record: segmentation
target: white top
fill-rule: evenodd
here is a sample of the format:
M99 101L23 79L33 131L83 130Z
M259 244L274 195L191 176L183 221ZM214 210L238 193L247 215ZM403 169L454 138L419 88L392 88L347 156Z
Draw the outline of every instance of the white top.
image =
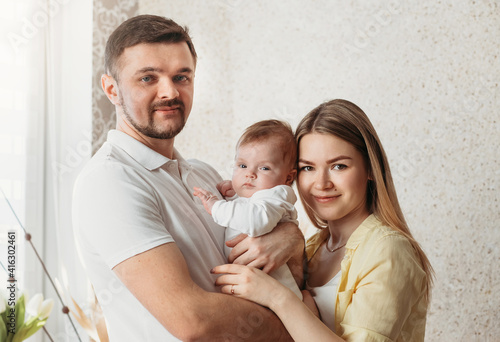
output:
M229 201L221 200L216 202L212 208L212 216L216 223L228 227L231 231L226 233L226 240L230 239L242 233L246 234L252 237L260 236L271 232L279 222L294 222L298 225L297 216L297 212L294 205L297 199L293 190L290 186L284 185L279 185L270 189L260 190L254 193L250 198L236 197Z
M216 224L204 209L199 199L192 196L192 190L195 185L216 193L215 185L222 180L216 171L208 165L196 160L185 161L175 150L175 161L161 155L124 133L113 130L108 133L108 140L85 167L79 176L75 185L73 203L73 224L77 244L81 257L104 313L111 341L178 341L141 304L120 281L112 270L114 266L135 255L163 244L175 242L183 254L194 282L207 291L216 291L214 284L216 277L209 273L210 269L225 262L223 247L225 229Z
M320 314L322 322L330 328L335 333L335 302L337 294L338 289L338 285L341 277L341 271L339 271L329 282L322 286L317 287L313 287L307 286L307 288L311 293L314 298Z
M297 199L293 190L290 186L284 185L279 185L270 189L259 190L253 194L250 198L246 198L234 196L229 201L223 200L217 201L212 208L212 215L216 223L227 227L224 240L228 241L242 233L247 234L252 237L263 235L272 231L279 222L293 222L298 224L297 217L297 212L294 205ZM302 299L302 294L291 272L286 264L269 274L294 292L298 297ZM229 256L231 248L224 246L226 256Z

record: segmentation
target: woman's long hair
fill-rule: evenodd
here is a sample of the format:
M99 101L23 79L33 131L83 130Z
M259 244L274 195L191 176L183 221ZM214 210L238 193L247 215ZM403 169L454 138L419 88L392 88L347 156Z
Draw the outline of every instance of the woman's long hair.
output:
M409 229L399 204L386 155L378 136L368 117L359 107L349 101L337 99L321 104L306 115L298 125L295 135L298 147L302 137L310 133L331 134L352 144L363 156L369 168L368 172L370 176L367 187L367 209L372 213L385 225L390 227L407 237L417 254L427 277L427 300L430 300L430 291L433 280L433 269L427 257L417 241L413 237ZM305 210L312 223L319 229L327 228L327 222L316 215L299 192Z

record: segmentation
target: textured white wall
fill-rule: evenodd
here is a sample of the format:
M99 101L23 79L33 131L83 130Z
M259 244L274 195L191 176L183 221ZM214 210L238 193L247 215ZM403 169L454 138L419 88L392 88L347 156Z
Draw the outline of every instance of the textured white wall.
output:
M498 270L500 258L499 157L499 91L500 11L498 1L444 1L423 3L415 1L307 1L223 0L215 1L189 0L178 1L140 0L140 12L164 15L190 27L199 56L196 84L195 105L186 129L177 140L177 146L185 157L195 157L209 162L229 178L235 143L243 128L257 120L274 117L287 120L294 126L311 109L323 101L335 98L345 98L359 105L371 118L384 144L391 163L401 203L414 234L427 252L437 274L427 331L427 341L498 341L500 334L500 276Z

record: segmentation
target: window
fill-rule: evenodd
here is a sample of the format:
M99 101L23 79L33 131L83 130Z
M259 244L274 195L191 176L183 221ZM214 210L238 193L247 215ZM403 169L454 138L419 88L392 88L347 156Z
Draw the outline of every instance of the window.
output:
M71 226L71 198L74 179L91 155L90 138L92 113L91 106L92 46L92 1L35 0L4 1L0 6L0 70L2 77L0 84L0 186L25 228L32 236L32 241L47 267L52 277L61 280L81 306L85 308L88 286L86 277L75 250ZM77 341L66 316L61 313L61 303L30 245L24 240L24 233L0 192L0 261L6 265L8 248L7 232L16 230L16 273L17 285L21 291L29 294L42 293L47 298L53 298L55 302L53 313L47 323L47 329L56 341ZM44 333L37 333L30 341L44 341ZM79 329L82 339L86 341L86 334ZM0 266L0 274L5 280L4 272Z

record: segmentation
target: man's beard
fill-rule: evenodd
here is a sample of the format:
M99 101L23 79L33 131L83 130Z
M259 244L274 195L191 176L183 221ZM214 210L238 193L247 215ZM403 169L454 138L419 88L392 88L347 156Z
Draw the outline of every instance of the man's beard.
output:
M148 137L156 139L172 139L181 132L184 127L186 122L185 111L185 107L182 101L178 99L159 101L151 104L148 110L148 117L149 121L146 126L142 126L136 122L130 114L128 108L120 94L120 99L119 99L124 115L132 126L140 133ZM154 122L154 116L156 108L167 107L171 107L173 106L178 106L177 110L179 111L181 122L175 125L175 119L172 119L173 127L166 129L157 126Z

